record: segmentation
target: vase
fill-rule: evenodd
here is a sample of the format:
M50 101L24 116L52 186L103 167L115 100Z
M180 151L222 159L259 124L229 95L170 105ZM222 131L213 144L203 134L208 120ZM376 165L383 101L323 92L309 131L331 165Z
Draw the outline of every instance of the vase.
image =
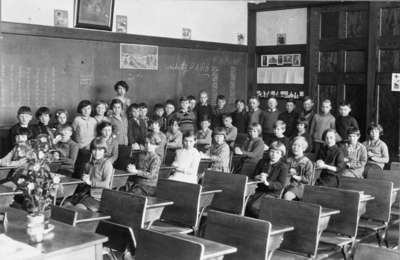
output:
M27 215L27 233L31 242L34 243L39 243L43 241L44 234L45 230L45 215L43 214L32 213Z

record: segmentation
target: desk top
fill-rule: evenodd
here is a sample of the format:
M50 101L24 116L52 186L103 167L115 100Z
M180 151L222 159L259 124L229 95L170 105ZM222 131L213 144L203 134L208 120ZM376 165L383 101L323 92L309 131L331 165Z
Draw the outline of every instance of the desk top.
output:
M322 207L321 217L325 217L337 214L341 213L340 212L340 210L327 208L326 207Z
M201 195L211 194L218 193L222 192L224 190L218 189L216 189L212 187L207 186L203 186L201 193Z
M394 187L393 190L393 192L397 192L400 191L400 187Z
M55 227L53 231L49 233L42 243L32 244L32 246L38 249L47 256L58 254L62 254L102 243L108 241L107 237L90 232L83 231L77 228L54 220L49 220ZM6 235L21 242L29 244L29 238L26 231L26 224L27 226L26 217L27 213L21 210L11 208L7 208L8 216L8 224L6 230Z
M293 226L281 225L272 224L271 231L270 235L275 235L280 234L294 230L294 227Z
M361 202L370 201L368 200L372 200L376 197L371 196L373 195L365 194L361 194L360 199Z
M22 191L13 191L13 189L9 187L2 185L0 185L0 196L7 196L11 195L22 194Z
M151 196L147 196L147 207L145 208L150 209L148 208L164 207L170 205L171 205L175 202L171 201L169 201L155 197Z
M262 182L261 180L252 179L248 179L247 184L248 185L255 185L259 183L263 183Z
M111 217L111 216L101 213L97 212L93 212L91 211L78 208L71 206L66 206L65 208L72 210L78 213L76 223L80 223L94 221L110 219Z
M182 239L183 239L200 243L204 246L204 254L202 259L206 259L217 258L220 256L237 252L237 248L220 243L205 239L189 235L183 234L173 234L171 235Z

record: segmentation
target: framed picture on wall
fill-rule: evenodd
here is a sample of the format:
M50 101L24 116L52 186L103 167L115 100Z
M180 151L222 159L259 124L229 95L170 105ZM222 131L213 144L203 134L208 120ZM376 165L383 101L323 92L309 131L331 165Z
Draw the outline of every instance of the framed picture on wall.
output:
M115 0L75 0L75 27L82 28L98 29L103 30L107 30L111 31L112 27L114 4Z

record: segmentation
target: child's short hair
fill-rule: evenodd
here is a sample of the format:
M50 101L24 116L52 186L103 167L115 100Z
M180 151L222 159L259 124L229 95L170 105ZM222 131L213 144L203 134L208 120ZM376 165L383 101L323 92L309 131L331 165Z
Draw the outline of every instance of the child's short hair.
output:
M339 106L339 107L343 107L346 106L350 108L351 110L351 104L348 102L344 101L340 103Z
M162 104L158 103L156 105L155 103L154 110L155 111L156 111L160 109L164 109L164 106Z
M136 103L132 103L128 108L128 112L129 112L133 109L139 109L139 105Z
M19 108L17 112L17 115L23 114L27 114L32 115L32 112L30 107L26 106L23 106L19 107Z
M326 129L323 133L322 136L322 140L325 140L328 133L334 133L336 142L338 141L338 135L336 130L332 128L328 128L330 129Z
M211 123L211 118L206 115L204 115L204 116L200 118L200 122L202 122L206 121L210 123Z
M174 101L169 99L169 101L168 99L165 103L165 105L171 105L175 107L175 102Z
M206 90L201 90L199 93L199 95L204 94L206 94L208 98L208 94Z
M292 144L296 142L300 142L304 150L305 151L308 147L308 143L305 137L303 136L298 136L294 137L294 138L292 142Z
M259 98L256 96L252 96L248 99L249 101L254 99L255 100L259 103Z
M127 93L129 89L129 86L125 81L121 80L122 81L117 81L119 82L115 83L114 88L115 91L117 91L118 86L120 86L124 88Z
M148 108L148 105L146 103L142 102L143 103L139 103L139 108L142 108L140 109L144 108Z
M99 100L94 103L94 108L96 108L100 105L104 105L107 111L108 106L107 102L103 100Z
M222 116L223 121L225 118L228 118L232 119L232 115L229 113L224 113Z
M377 129L378 130L380 135L383 135L383 127L379 124L375 122L371 122L368 127L367 130L368 134L369 133L373 130Z
M149 126L153 125L157 125L160 126L160 122L157 120L149 120L148 125Z
M196 135L194 131L195 130L187 130L189 131L185 131L183 134L183 139L193 137L196 141Z
M237 103L241 103L245 104L245 101L242 99L236 99L235 101L235 105L239 104Z
M276 150L281 152L282 157L286 155L286 148L284 144L282 142L278 141L274 141L274 143L273 141L269 147L269 150Z
M303 117L299 117L296 121L296 125L300 124L304 124L304 128L307 129L308 127L308 120Z
M21 135L26 135L28 138L31 134L31 132L28 128L24 127L19 127L21 128L18 128L16 132L16 136Z
M181 98L180 96L179 102L189 101L188 100L188 98L184 96L182 96Z
M221 127L217 127L213 132L214 137L216 135L224 135L222 136L226 137L226 132L225 128Z
M35 116L37 118L39 118L41 115L46 114L50 115L50 109L47 107L41 107L36 111Z
M286 103L291 103L295 104L295 103L294 99L290 98L286 100Z
M82 109L85 107L90 106L92 106L92 103L88 100L84 100L80 101L77 108L77 112L81 114L82 113Z
M102 137L97 137L91 142L90 147L90 151L92 151L96 149L103 149L106 154L107 150L107 145L106 140Z
M331 100L327 99L326 99L324 100L323 100L321 104L327 104L331 105Z
M196 100L196 98L192 95L190 95L187 97L189 101Z
M72 132L73 132L73 128L71 124L67 123L65 124L60 127L60 131L67 130L71 131Z
M249 126L249 130L255 129L258 133L259 137L260 136L262 132L262 128L260 124L258 123L253 123Z
M217 96L217 100L224 100L225 102L226 98L224 95L221 94Z
M277 104L277 99L273 96L270 96L267 100L267 101L274 100Z
M116 104L120 104L122 109L124 106L123 102L119 99L114 99L111 101L110 108L113 109Z
M178 120L174 118L175 119L171 119L168 124L168 126L172 126L176 123L175 122L179 125L179 120Z
M302 100L303 103L309 101L313 102L313 100L311 96L305 96Z
M347 134L349 135L354 134L358 136L362 135L361 134L359 129L355 127L349 127L347 130Z
M280 127L284 130L286 130L286 124L285 122L281 120L277 120L274 124L274 129Z
M96 129L99 136L101 135L101 131L106 127L110 126L113 130L113 126L110 122L106 121L103 121L97 125L97 129Z
M55 116L57 118L62 114L64 114L68 117L69 114L67 110L65 109L58 109L57 111L56 109Z

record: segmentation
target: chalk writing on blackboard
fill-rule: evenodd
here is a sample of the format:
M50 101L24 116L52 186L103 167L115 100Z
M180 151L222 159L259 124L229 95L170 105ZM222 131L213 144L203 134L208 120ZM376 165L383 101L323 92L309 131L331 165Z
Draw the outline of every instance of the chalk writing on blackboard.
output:
M154 70L158 70L158 46L143 45L133 44L124 44L120 43L120 69L137 69Z
M231 66L230 69L230 73L229 90L229 97L228 102L233 104L236 98L236 85L237 69L235 66Z
M215 101L218 94L218 82L219 76L218 74L219 70L217 66L211 66L211 98L212 102Z

